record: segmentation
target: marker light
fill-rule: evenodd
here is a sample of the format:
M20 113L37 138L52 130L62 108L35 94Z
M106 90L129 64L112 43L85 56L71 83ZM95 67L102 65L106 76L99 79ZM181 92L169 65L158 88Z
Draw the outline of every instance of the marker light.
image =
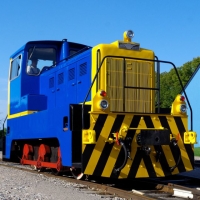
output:
M172 102L171 114L174 115L186 115L187 110L187 106L185 101L185 97L180 94L178 94L175 99L173 103Z
M185 104L183 104L180 106L180 110L182 113L186 113L187 108Z
M134 36L134 32L132 30L128 30L126 33L127 37L130 39L132 39Z
M184 96L180 96L180 101L185 101L185 97Z
M101 100L100 103L100 107L105 110L106 109L108 108L108 104L107 100Z
M101 96L106 97L107 95L106 91L102 90L100 93Z

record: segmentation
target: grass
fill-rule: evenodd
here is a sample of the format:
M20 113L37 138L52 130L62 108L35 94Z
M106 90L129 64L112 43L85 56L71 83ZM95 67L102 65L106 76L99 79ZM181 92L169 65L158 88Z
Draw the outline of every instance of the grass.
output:
M196 156L200 156L200 147L196 147L198 148L194 148L194 155Z

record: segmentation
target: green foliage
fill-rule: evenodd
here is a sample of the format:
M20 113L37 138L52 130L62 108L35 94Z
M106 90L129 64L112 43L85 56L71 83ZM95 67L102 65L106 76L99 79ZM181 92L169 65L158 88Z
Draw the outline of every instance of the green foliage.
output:
M160 74L160 95L161 107L164 108L170 108L170 107L176 96L178 94L182 91L182 89L175 71L176 70L172 69L168 72L164 72ZM198 58L195 58L191 61L186 63L182 66L177 68L177 70L178 72L183 85L184 86L186 85L193 73L200 63L200 57L196 57Z
M196 147L198 148L194 148L194 155L196 156L200 156L200 147Z
M0 138L1 138L6 135L6 129L2 130L0 130Z

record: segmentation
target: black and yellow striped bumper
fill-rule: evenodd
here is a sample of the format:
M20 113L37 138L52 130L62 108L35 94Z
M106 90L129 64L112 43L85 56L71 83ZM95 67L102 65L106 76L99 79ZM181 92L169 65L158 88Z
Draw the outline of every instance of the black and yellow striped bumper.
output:
M162 177L186 171L193 170L194 156L193 145L189 144L184 144L183 139L184 133L187 129L187 117L174 116L170 115L152 114L139 115L125 114L105 114L91 113L90 130L94 131L96 135L96 144L82 144L82 170L84 174L106 177L121 178L130 178L153 177ZM177 147L175 148L172 144L166 145L150 145L151 152L148 156L141 150L141 146L137 142L137 135L143 130L147 130L149 129L162 129L169 130L173 138L177 139ZM130 156L127 160L125 165L117 174L114 169L122 165L124 158L124 151L121 145L117 145L115 142L111 143L107 142L109 138L112 134L124 129L125 126L128 131L120 131L125 142L128 139L131 145ZM169 170L172 167L177 165L174 170Z

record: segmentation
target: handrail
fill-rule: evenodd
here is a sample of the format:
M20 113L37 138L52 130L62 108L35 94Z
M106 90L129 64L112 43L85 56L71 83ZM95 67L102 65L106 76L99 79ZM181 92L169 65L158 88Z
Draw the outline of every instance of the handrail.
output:
M173 67L175 71L177 76L183 92L187 101L190 111L191 115L191 132L193 129L193 114L191 106L188 98L182 83L180 77L178 73L178 71L174 63L168 61L158 60L158 59L156 60L148 59L133 57L128 57L118 56L108 55L104 57L101 62L94 77L90 87L87 93L83 103L82 106L82 125L84 125L84 114L83 116L84 112L84 106L90 93L94 83L98 76L98 74L102 66L105 59L111 57L109 58L114 58L129 59L134 60L149 61L159 63L160 66L160 63L171 64Z
M157 106L158 110L158 114L160 111L160 64L161 63L157 62L157 86L158 90L157 95L157 100L158 108ZM159 57L155 56L155 59L158 60L158 58Z
M82 49L81 49L75 53L65 58L54 64L48 67L50 67L50 68L55 66L62 62L63 61L69 60L70 59L74 57L75 56L76 56L81 53L87 50L93 48L89 46L87 46L85 47Z
M6 115L6 117L3 123L3 134L4 132L4 125L7 119L8 115Z

